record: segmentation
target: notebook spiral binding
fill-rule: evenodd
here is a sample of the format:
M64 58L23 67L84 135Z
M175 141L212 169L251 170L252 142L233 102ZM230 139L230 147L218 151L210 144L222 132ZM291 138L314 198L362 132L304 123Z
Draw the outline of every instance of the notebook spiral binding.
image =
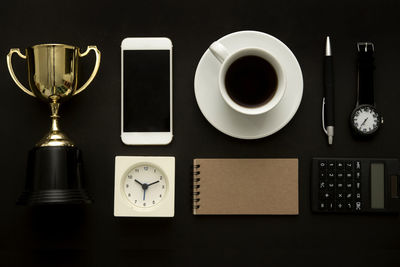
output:
M193 212L195 213L196 210L200 207L199 203L200 199L199 197L200 193L199 188L200 190L200 169L199 171L200 165L198 164L193 166Z

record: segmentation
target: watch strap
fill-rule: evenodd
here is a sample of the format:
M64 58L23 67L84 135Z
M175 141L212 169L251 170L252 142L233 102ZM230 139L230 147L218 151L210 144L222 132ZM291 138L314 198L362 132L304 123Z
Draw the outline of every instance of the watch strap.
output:
M373 53L374 55L374 47L373 43L366 42L357 43L358 53L358 99L357 101L358 105L367 104L374 105L373 78L373 72L375 67Z

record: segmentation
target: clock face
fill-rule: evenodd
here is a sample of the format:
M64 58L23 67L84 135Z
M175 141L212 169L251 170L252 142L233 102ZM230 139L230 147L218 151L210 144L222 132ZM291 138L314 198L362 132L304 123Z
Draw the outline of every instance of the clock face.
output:
M353 126L354 129L361 134L367 135L370 134L374 133L379 128L381 121L380 115L377 112L372 106L366 105L362 105L355 109L352 114L351 122Z
M167 192L167 185L166 176L161 169L149 164L142 164L134 167L128 172L124 178L122 185L123 186L123 190L127 198L134 206L142 208L147 208L152 207L158 204L163 198Z

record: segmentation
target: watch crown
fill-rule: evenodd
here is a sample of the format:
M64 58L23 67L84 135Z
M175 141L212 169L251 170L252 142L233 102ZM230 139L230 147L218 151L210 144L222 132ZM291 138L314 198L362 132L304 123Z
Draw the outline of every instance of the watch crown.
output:
M385 123L384 122L383 117L381 117L381 124Z

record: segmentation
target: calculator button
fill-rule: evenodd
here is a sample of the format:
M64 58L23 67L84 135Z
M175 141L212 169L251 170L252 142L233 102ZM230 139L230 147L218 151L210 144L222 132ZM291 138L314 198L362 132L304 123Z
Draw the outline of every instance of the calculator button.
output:
M326 162L324 161L319 161L319 168L322 170L326 169Z
M335 172L331 171L328 171L327 175L329 179L334 179L335 177Z
M327 164L329 170L334 170L335 168L335 162L333 161L328 161Z
M332 194L329 192L325 192L321 194L321 199L324 200L328 200L332 199Z
M344 163L342 161L338 161L337 163L336 161L336 169L339 170L343 170L344 168Z
M353 187L353 183L351 182L346 182L345 187L347 188L345 189L351 190Z
M349 210L351 210L353 208L353 204L351 202L347 202L346 204L346 208Z
M346 176L346 179L352 179L353 178L353 174L351 172L347 172L345 176Z
M361 182L356 182L355 185L356 190L360 190L361 188Z
M352 170L353 168L353 163L350 161L349 161L345 163L345 166L346 170Z
M361 190L365 190L367 188L361 188L362 179L361 174L361 160L352 160L329 158L320 158L313 164L317 164L316 171L314 179L318 179L315 186L320 188L315 188L318 199L316 208L322 212L349 212L358 213L362 212L363 207Z
M356 161L355 164L355 170L361 170L361 162L360 161Z
M344 187L344 183L342 182L337 182L336 188L339 189L343 189Z

